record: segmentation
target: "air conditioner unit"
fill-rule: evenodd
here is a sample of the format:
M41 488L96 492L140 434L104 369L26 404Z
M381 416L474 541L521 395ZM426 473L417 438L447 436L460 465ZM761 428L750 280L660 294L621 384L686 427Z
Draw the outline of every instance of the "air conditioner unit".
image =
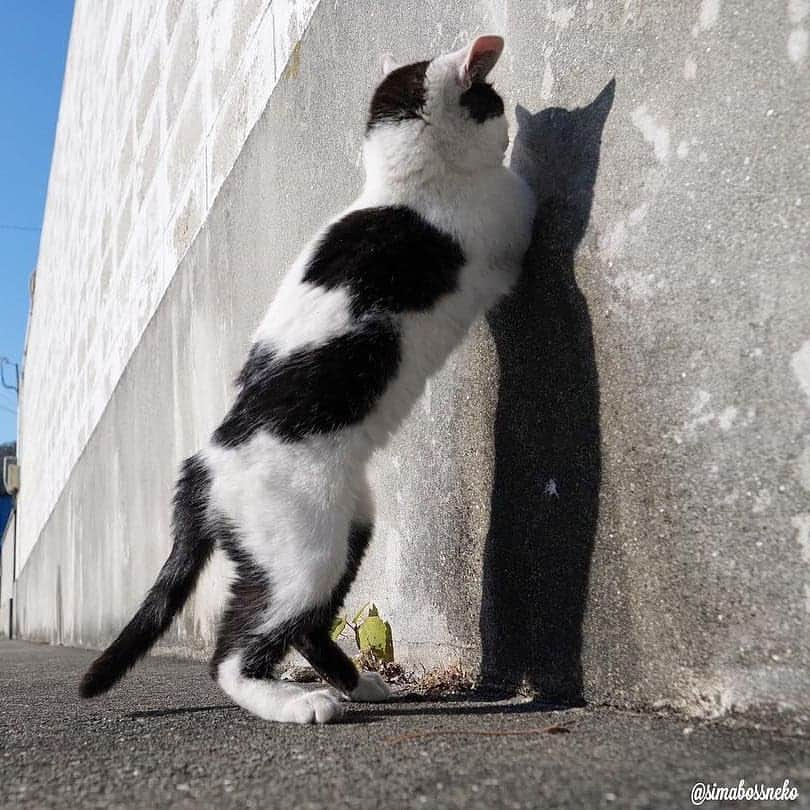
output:
M9 494L16 495L20 488L20 469L17 463L16 457L10 456L3 457L3 483L6 490Z

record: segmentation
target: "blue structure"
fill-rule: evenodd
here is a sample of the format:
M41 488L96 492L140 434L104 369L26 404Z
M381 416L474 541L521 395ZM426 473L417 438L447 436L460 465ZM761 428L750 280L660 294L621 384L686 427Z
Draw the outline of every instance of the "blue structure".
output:
M6 523L13 507L13 498L6 490L0 478L0 547L2 544L2 538ZM16 451L16 444L0 445L0 466L2 463L2 459L6 456L14 456Z
M2 544L2 535L7 521L12 509L12 498L0 484L0 547Z

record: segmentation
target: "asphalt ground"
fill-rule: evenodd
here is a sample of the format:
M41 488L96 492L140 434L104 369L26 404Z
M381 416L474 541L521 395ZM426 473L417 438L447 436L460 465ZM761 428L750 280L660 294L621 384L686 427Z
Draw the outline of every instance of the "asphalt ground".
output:
M667 715L634 713L603 707L557 710L522 699L496 701L467 696L427 700L405 694L388 704L350 705L344 721L327 727L266 724L232 705L210 680L204 663L158 657L147 658L113 693L93 701L80 701L76 693L79 677L94 655L90 651L0 641L0 807L7 808L199 808L494 808L689 807L694 783L783 785L785 778L799 791L794 802L705 802L705 807L768 806L810 807L810 745L801 728L788 732L717 721L694 721Z

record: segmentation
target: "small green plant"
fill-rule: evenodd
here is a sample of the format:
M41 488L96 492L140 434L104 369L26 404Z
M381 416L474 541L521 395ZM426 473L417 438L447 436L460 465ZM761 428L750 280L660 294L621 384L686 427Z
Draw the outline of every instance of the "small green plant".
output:
M373 603L366 603L355 615L351 621L342 616L337 616L332 625L331 634L333 640L337 640L349 629L353 630L355 642L359 651L361 659L370 655L380 663L390 663L394 661L393 637L390 624L381 618L377 609Z

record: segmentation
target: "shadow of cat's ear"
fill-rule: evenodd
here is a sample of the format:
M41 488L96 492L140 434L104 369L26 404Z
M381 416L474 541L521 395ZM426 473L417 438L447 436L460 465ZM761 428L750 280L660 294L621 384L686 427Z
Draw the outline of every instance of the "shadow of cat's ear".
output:
M519 127L526 126L530 122L531 118L531 114L526 108L519 104L515 107L515 116Z
M614 102L616 87L615 75L605 86L594 101L588 106L597 114L602 126L605 122Z
M611 105L615 96L616 86L616 78L614 75L608 82L598 96L597 101Z

